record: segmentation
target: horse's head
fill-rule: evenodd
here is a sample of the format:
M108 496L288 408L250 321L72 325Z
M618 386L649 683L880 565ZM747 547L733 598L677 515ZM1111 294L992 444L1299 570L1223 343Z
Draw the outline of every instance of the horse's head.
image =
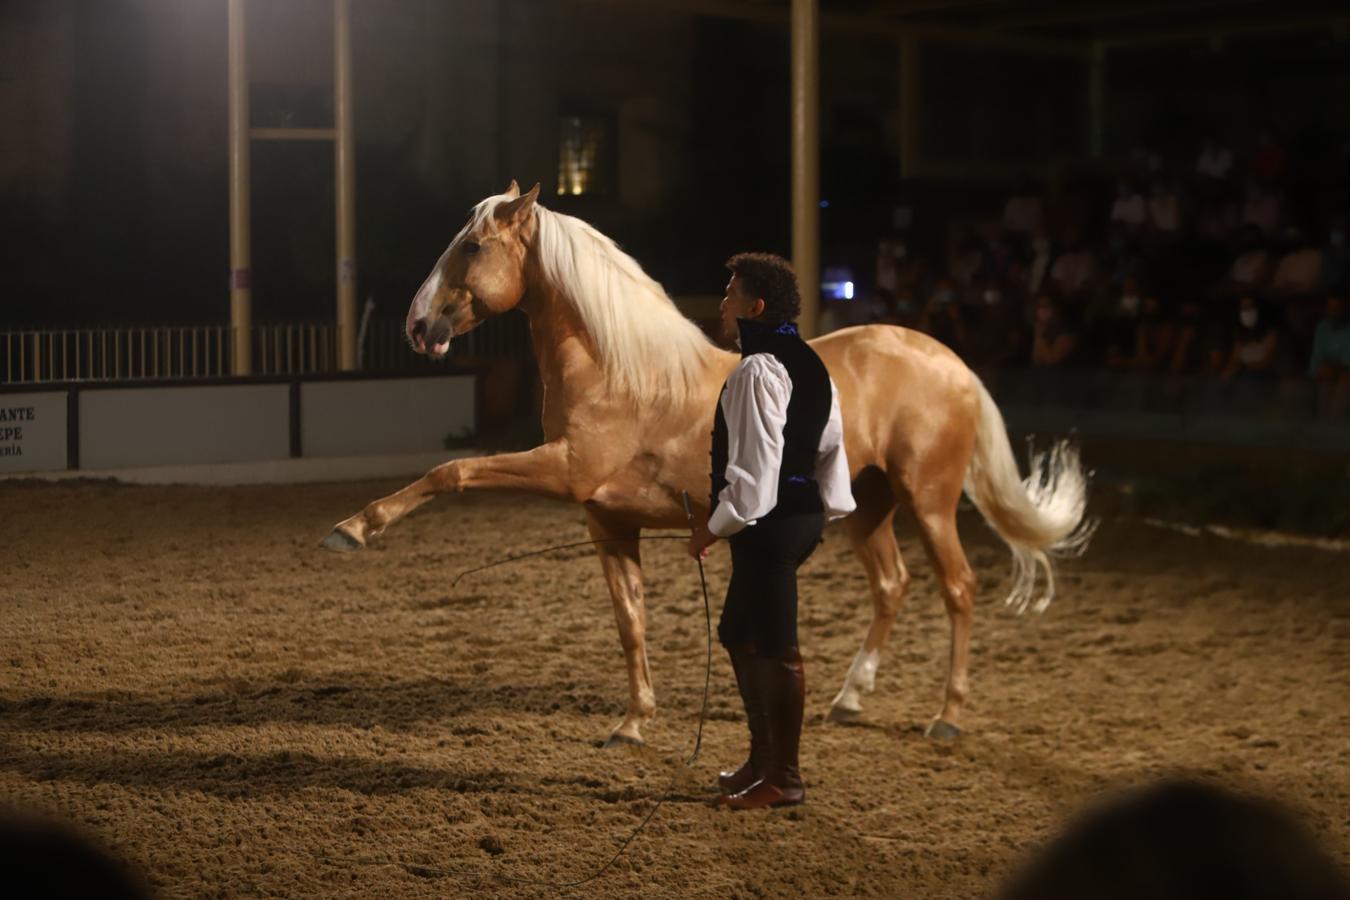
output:
M522 196L514 180L504 194L490 197L479 204L470 220L449 245L413 299L405 323L407 338L417 352L440 358L447 354L451 338L468 332L488 318L516 308L526 291L525 264L527 251L536 231L534 214L539 184Z

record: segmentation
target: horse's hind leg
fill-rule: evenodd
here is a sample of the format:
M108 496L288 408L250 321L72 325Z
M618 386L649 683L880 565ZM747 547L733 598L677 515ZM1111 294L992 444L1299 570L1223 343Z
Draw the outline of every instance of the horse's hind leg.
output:
M948 738L960 735L959 724L968 689L969 648L975 587L975 579L960 542L955 514L960 487L952 498L929 495L931 508L916 508L916 519L943 595L951 626L948 673L943 705L938 715L925 732L931 737Z
M847 672L843 686L832 702L830 719L839 722L854 721L861 716L861 695L872 691L882 648L885 644L903 600L910 578L902 559L893 529L896 501L893 493L878 470L867 470L859 479L855 492L859 508L844 521L844 526L866 570L873 599L873 617L862 646L855 656Z
M605 746L640 745L644 743L640 728L655 716L656 706L645 642L646 617L639 548L639 529L609 523L592 513L587 514L588 527L593 539L606 542L595 545L612 598L616 623L625 657L629 686L629 702L623 721L613 730Z

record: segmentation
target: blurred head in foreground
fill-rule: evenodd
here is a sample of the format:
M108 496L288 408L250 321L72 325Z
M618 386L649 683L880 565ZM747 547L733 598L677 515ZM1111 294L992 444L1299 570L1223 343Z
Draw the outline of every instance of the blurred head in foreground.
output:
M130 867L85 835L71 827L49 820L10 813L0 813L0 896L33 900L65 898L98 898L102 900L143 900L151 896L139 877Z
M1001 900L1048 900L1148 898L1152 900L1181 900L1185 898L1224 898L1230 900L1343 900L1350 897L1350 883L1302 824L1278 806L1198 783L1177 782L1154 786L1107 803L1081 816L1013 878L1000 895Z

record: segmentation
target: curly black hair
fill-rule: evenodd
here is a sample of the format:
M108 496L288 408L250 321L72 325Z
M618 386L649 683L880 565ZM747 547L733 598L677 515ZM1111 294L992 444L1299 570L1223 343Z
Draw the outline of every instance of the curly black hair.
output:
M769 253L742 253L732 256L725 265L733 274L741 279L747 294L764 299L765 307L762 320L778 323L795 321L800 314L801 303L797 279L791 264L785 258Z

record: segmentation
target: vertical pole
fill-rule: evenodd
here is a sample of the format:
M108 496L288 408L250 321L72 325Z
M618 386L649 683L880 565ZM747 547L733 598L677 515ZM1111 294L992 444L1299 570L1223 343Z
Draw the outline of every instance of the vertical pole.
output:
M916 178L919 159L919 48L918 39L906 33L899 41L899 67L900 128L899 139L900 161L900 175L902 179Z
M337 298L337 329L340 371L354 371L357 367L357 356L355 216L355 170L352 101L350 29L350 0L335 0L335 52L336 138L335 143L337 216L336 229L338 277Z
M1092 158L1100 159L1104 152L1105 107L1105 81L1106 49L1102 42L1094 42L1089 60L1088 96L1089 120L1088 150Z
M792 245L793 263L799 282L802 304L799 326L804 338L815 336L820 302L819 250L819 131L818 0L792 0L791 12L792 84L792 192L793 212Z
M252 307L249 192L250 188L250 124L246 51L246 0L228 0L228 58L230 217L231 270L230 274L232 375L245 376L252 374Z

